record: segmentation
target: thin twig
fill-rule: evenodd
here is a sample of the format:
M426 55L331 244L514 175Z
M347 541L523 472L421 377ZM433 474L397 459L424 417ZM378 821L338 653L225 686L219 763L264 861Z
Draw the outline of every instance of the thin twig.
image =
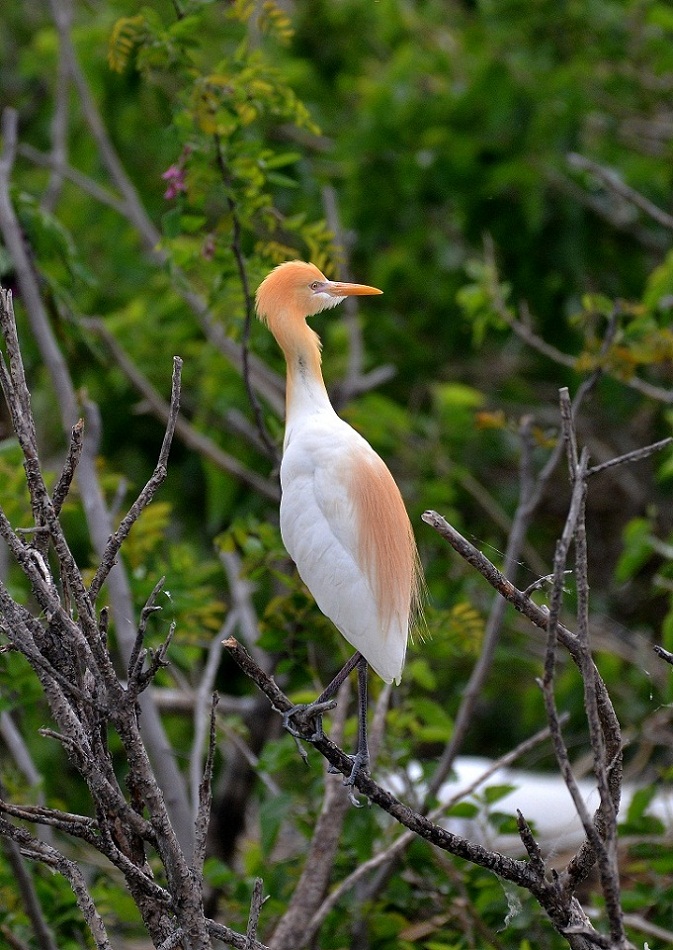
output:
M589 619L588 558L585 519L585 510L587 486L588 452L584 448L579 457L568 389L564 388L560 392L561 414L571 480L573 484L573 503L577 498L577 512L571 531L574 542L577 583L577 627L580 650L580 669L582 676L589 734L600 798L600 806L591 823L591 831L585 826L588 840L595 851L609 920L612 939L618 947L625 941L620 895L620 888L616 838L617 815L621 790L621 737L604 732L600 714L590 646ZM552 598L561 601L563 581L561 574L568 552L566 546L563 562L559 559ZM572 502L567 522L571 522L573 507ZM552 626L553 609L550 613L550 637ZM567 783L574 801L573 787ZM578 807L578 813L584 822L582 812Z
M673 653L665 649L659 645L654 645L653 649L656 654L662 659L669 664L673 665Z
M16 827L0 817L0 834L14 841L19 845L24 856L42 863L60 872L70 884L81 912L86 922L98 950L112 950L104 923L91 898L83 876L76 864L63 856L60 852L29 834L25 829Z
M251 327L254 316L254 307L242 245L242 227L236 203L232 195L232 186L231 177L225 159L221 137L215 134L216 157L225 188L227 202L232 222L232 235L230 245L235 260L244 302L244 319L241 337L242 357L242 375L259 435L270 457L277 464L281 461L277 444L272 439L265 424L261 406L252 385L249 358L249 340Z
M587 470L587 477L595 475L613 467L640 461L648 457L656 452L673 445L673 437L668 437L655 443L635 450L592 467Z
M203 777L203 764L202 759L207 723L210 719L206 714L209 701L212 709L212 695L222 652L222 641L232 634L238 618L236 610L231 610L228 615L222 628L211 642L205 666L199 677L199 683L195 699L192 719L194 732L191 749L189 767L189 782L191 802L195 823L200 811L200 789Z
M246 950L254 950L254 946L256 942L257 929L262 906L266 899L262 897L263 891L263 884L262 879L258 877L254 883L246 932Z
M157 582L154 587L141 611L136 638L127 666L127 678L130 683L136 679L142 667L145 657L145 653L142 649L147 630L148 621L153 614L161 609L155 602L165 583L165 576L162 576Z
M55 516L59 515L63 504L69 492L82 451L83 444L84 424L83 418L79 420L72 428L68 451L60 475L52 493L52 502Z
M170 409L159 457L153 473L115 532L109 539L100 561L99 566L89 587L89 597L94 604L104 583L115 563L120 548L143 511L152 501L156 493L166 478L168 459L180 406L180 393L182 360L176 356L173 360L173 370Z
M659 224L669 230L673 230L673 216L664 211L636 190L624 182L618 172L613 169L603 166L589 158L574 152L569 152L566 157L569 166L574 169L588 172L593 175L611 191L630 202Z
M20 847L15 841L4 838L4 851L22 900L25 911L31 923L35 937L40 946L41 950L59 950L56 943L44 917L37 892L30 874L27 869L21 854Z
M218 702L218 693L212 692L209 722L209 739L207 753L201 782L198 791L198 803L195 824L195 842L193 866L194 872L197 877L201 877L206 854L207 836L211 812L212 800L212 786L214 763L216 747L216 713Z
M207 920L208 931L211 936L231 946L236 950L271 950L273 949L253 938L251 942L246 935L239 934L224 925L211 920Z

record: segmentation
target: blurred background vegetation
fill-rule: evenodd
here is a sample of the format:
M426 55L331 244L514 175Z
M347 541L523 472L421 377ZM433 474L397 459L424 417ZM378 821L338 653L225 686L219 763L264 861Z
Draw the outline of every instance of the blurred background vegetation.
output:
M91 131L83 96L64 81L58 32L47 0L5 0L0 18L0 106L19 109L21 144L12 194L58 339L81 395L97 403L102 421L100 471L110 504L119 507L141 487L155 463L164 428L147 392L169 395L172 355L184 358L183 418L241 465L236 474L215 455L177 441L163 495L135 527L125 556L138 608L164 573L168 592L155 634L158 640L174 620L178 630L162 685L187 691L198 682L206 650L231 608L224 557L236 553L254 586L263 647L298 698L334 673L346 649L293 574L277 534L276 463L260 435L248 389L225 341L248 345L265 431L276 446L282 438L282 358L268 332L249 317L250 295L272 265L295 256L384 289L385 297L357 313L330 312L314 322L324 341L324 374L340 410L386 459L402 488L418 537L429 584L428 639L411 647L404 684L395 692L379 770L420 759L429 774L446 740L482 639L491 593L419 520L422 510L435 508L500 564L519 490L520 419L532 414L535 464L541 467L558 437L558 388L602 372L578 419L580 437L598 463L671 434L673 391L673 206L673 11L664 0L412 0L178 1L140 5L124 0L78 4L70 30L76 58L136 197L124 197ZM650 784L667 778L673 765L669 672L651 653L654 642L673 650L673 452L597 478L588 500L594 646L625 731L628 777ZM491 875L438 858L417 842L394 877L363 908L352 894L322 929L319 947L554 947L557 937L527 902L515 914ZM306 771L288 736L258 748L260 770L274 782L251 781L246 835L214 845L209 870L228 921L245 920L252 878L262 872L267 893L266 920L281 912L296 879L296 841L310 835L324 781L317 761ZM542 641L511 612L462 751L496 758L545 724L539 687ZM1 657L2 708L17 718L51 799L79 812L88 806L54 745L35 735L46 715L36 682L19 657ZM663 829L624 855L627 909L665 927L671 923L673 853ZM560 465L543 498L517 568L521 588L548 572L570 494L565 469ZM65 444L54 421L53 392L24 323L22 337L45 460L56 472ZM367 858L388 829L369 808L347 816L337 875ZM15 525L29 516L18 450L2 415L0 453L3 505ZM579 761L586 747L581 685L573 668L559 673L558 702L573 713L567 737ZM82 945L77 914L66 886L43 875L41 883L59 913L63 949ZM0 920L32 947L7 867L0 865ZM121 935L134 936L137 920L102 872L98 885ZM93 559L82 511L72 502L65 518L79 563ZM191 743L190 719L175 709L165 714L171 740L186 757ZM249 728L233 715L225 720L219 769L226 776L230 736ZM235 696L249 688L223 660L217 686ZM78 181L47 166L59 136ZM0 281L14 288L12 261L0 245ZM23 779L7 760L2 781L19 795ZM461 899L477 912L481 925L451 915ZM552 764L542 751L527 766Z

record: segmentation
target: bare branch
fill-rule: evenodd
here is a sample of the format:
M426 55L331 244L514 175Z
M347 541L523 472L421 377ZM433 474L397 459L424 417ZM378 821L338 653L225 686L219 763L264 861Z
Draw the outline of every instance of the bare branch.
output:
M478 698L491 668L496 648L500 638L506 604L502 597L496 597L491 606L479 658L473 669L456 716L451 740L444 749L428 791L428 798L433 797L448 774L468 730ZM519 433L521 449L520 468L520 489L519 500L507 541L504 559L503 573L513 581L517 572L520 554L531 519L558 458L558 451L552 452L553 463L548 464L534 481L531 469L532 442L531 437L532 417L525 417L521 422Z
M69 437L79 415L73 383L48 319L24 244L10 196L10 175L15 152L17 116L13 109L3 111L4 150L0 160L0 232L13 260L29 323L55 390L64 431ZM143 709L142 726L176 827L189 852L192 831L185 783L172 755L166 753L170 748L158 715L146 693L140 701ZM95 426L91 407L84 413L90 437L85 440L77 472L85 514L94 549L101 559L113 533L111 521L101 489L96 468L95 447L91 439ZM128 578L118 563L109 573L108 588L121 655L127 660L133 647L135 622L131 593ZM69 0L52 0L65 55L74 54L68 34L66 44L67 20L59 4ZM53 516L50 526L61 562L70 556L56 520ZM9 322L13 324L10 296L9 305L2 308ZM85 599L79 596L78 609L88 615ZM75 570L70 580L75 583L80 573ZM39 464L35 458L35 477L39 475ZM93 650L95 641L89 640Z
M579 665L582 675L589 733L600 797L600 806L591 822L582 803L579 807L572 774L561 759L568 759L563 743L555 742L568 787L586 831L588 840L596 855L610 926L612 940L620 947L625 941L620 895L619 871L616 841L617 819L621 790L621 762L622 758L621 735L605 728L601 718L589 638L589 609L588 560L585 521L585 503L587 487L588 453L584 448L579 458L569 393L565 388L560 391L561 415L573 492L570 510L562 538L555 561L555 579L549 619L549 639L555 638L554 627L558 620L563 588L563 570L565 566L570 538L574 539L578 599L577 616L578 640L580 648ZM545 702L549 702L550 684L545 663ZM568 877L576 884L573 873Z
M256 942L256 937L259 918L262 906L266 899L262 897L263 891L263 883L261 878L256 878L254 883L246 934L246 949L253 950Z
M202 755L208 719L206 713L209 701L212 709L212 696L216 677L222 652L222 641L232 634L238 619L236 610L231 610L228 615L222 628L213 639L209 648L205 666L199 677L199 683L196 694L192 719L194 732L190 757L189 782L191 802L195 823L201 810L200 799L200 789L203 778L203 771Z
M571 151L566 157L568 164L572 169L589 172L611 191L630 202L663 227L669 230L673 230L673 216L664 211L636 190L624 182L618 172L614 170L601 165L587 157Z
M356 776L355 784L359 791L401 823L438 847L481 866L489 868L506 879L525 887L536 886L525 864L483 848L447 831L406 806L363 773ZM242 646L231 637L223 644L244 673L256 683L259 688L267 697L275 710L282 713L291 709L293 705L271 677L262 670ZM326 736L314 739L314 730L310 723L300 723L297 730L327 759L329 763L346 777L351 775L352 763L349 757Z
M201 783L198 792L198 806L195 824L195 846L193 866L195 875L201 876L206 855L207 835L212 803L212 786L214 762L216 746L216 713L218 702L217 693L213 692L211 700L209 738L208 749Z
M669 664L673 665L673 653L665 649L659 645L655 645L653 648L654 652L662 659Z
M101 557L100 564L89 587L89 597L94 604L105 581L116 562L117 555L123 543L143 511L152 501L157 491L166 479L168 459L179 411L182 361L178 356L173 358L173 373L169 415L160 454L153 473L115 532L109 539Z
M595 466L588 468L587 473L587 477L597 474L616 466L640 461L645 459L656 452L673 445L673 437L668 437L655 443L630 452Z
M546 873L546 867L540 847L535 839L529 826L520 810L517 809L517 824L520 836L528 854L532 866L542 878Z
M416 838L415 832L407 829L385 849L359 865L330 892L313 916L308 926L308 934L309 938L315 935L329 913L338 903L342 896L350 890L363 878L373 871L388 866L403 853ZM550 734L549 728L545 727L491 764L479 777L426 814L430 821L437 821L450 809L472 794L494 774L504 767L511 765L518 759L549 738ZM566 721L568 717L565 713L561 722Z
M141 611L136 639L127 666L127 677L130 682L137 678L143 665L146 653L142 648L147 629L148 622L153 613L162 610L155 602L165 583L165 577L161 577L156 583L145 604Z
M208 920L208 928L210 935L235 948L235 950L271 950L273 949L259 942L255 939L249 940L247 936L238 934L222 924Z
M108 937L104 923L90 896L83 876L76 864L66 858L54 848L29 834L25 829L16 827L0 816L0 833L20 846L22 854L30 859L38 861L60 872L69 883L98 950L113 950Z
M82 451L84 423L83 419L79 419L77 423L72 427L68 452L61 472L52 494L52 503L55 517L59 515L63 504L68 495Z

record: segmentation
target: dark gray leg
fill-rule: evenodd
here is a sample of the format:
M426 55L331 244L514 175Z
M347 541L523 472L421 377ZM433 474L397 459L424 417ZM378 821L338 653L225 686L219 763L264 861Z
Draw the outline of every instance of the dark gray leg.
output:
M293 719L313 721L315 731L310 741L315 741L323 736L322 719L323 713L334 708L336 704L332 699L342 684L355 667L364 664L365 676L365 692L366 690L366 662L360 653L356 652L318 697L315 701L309 704L297 704L283 714L283 726L290 734L299 739L304 738L291 723Z
M354 786L356 778L360 773L368 771L369 763L369 755L367 735L368 689L368 664L361 655L357 664L358 672L358 739L356 752L353 758L353 765L350 775L343 783L347 786ZM360 804L351 792L351 801L356 805Z

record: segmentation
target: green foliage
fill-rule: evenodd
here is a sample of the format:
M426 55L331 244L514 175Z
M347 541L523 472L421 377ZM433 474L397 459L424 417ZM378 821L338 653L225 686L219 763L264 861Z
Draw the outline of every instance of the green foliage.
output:
M283 359L264 328L247 325L254 287L270 267L290 257L307 257L331 273L341 261L321 203L324 184L335 187L354 276L386 290L376 316L362 307L363 372L391 363L396 373L385 385L351 400L341 412L385 457L400 484L418 534L430 590L425 633L411 645L403 684L395 693L379 761L382 774L417 760L427 778L452 730L464 687L481 648L492 598L485 586L418 519L426 507L439 510L498 564L519 493L520 417L534 413L532 467L539 471L558 439L557 390L599 370L605 375L581 413L581 435L597 461L671 434L671 413L628 384L639 378L662 391L671 387L673 264L669 232L567 155L579 151L664 208L670 207L672 140L668 133L673 24L667 3L607 0L573 3L298 0L291 15L277 2L189 0L173 5L116 0L98 9L78 8L73 36L80 62L118 153L160 238L141 238L126 216L67 181L52 204L43 201L50 174L23 155L15 167L13 196L57 335L83 397L97 401L103 422L100 473L109 502L132 496L152 471L163 434L121 369L81 317L99 315L144 378L166 398L173 353L184 357L182 416L258 476L274 478L268 458L240 432L256 425L240 372L215 345L219 333L238 343L248 336L253 354L279 373ZM219 554L237 553L260 618L259 647L278 660L275 671L295 699L311 699L347 656L345 644L319 611L286 557L277 527L276 505L177 442L162 495L138 520L122 553L139 610L161 575L167 580L148 634L153 646L176 624L171 664L159 681L198 684L205 652L230 609ZM599 664L636 748L626 751L658 775L670 752L640 740L673 687L664 673L644 681L638 648L656 641L673 650L671 450L589 490L591 591L604 628L620 632L622 651L599 639ZM418 841L401 859L400 870L364 909L350 892L327 919L318 940L323 950L351 945L351 922L361 914L372 950L475 946L466 908L487 928L482 941L511 950L561 946L529 900L515 910L494 876L434 854ZM256 809L234 870L211 858L205 874L223 893L222 914L244 931L253 878L261 873L271 895L262 918L272 923L290 898L321 800L325 777L315 754L307 770L286 736L260 750L258 771L279 789L255 786ZM540 642L510 613L464 749L495 757L542 726ZM0 101L19 107L24 142L49 152L59 40L45 8L9 2L1 41ZM88 804L55 747L36 733L47 717L36 679L17 656L0 655L0 706L18 716L50 798L86 812ZM649 837L628 850L626 907L670 927L672 857L648 811L653 785L634 797L622 831ZM565 474L552 479L518 567L522 588L549 569L568 497ZM370 809L348 815L334 876L336 882L391 841L392 829ZM27 366L52 481L63 451L35 342L21 323ZM21 456L3 417L0 468L3 509L14 526L30 523ZM116 197L79 105L72 96L67 162ZM327 383L336 388L349 369L351 331L336 311L319 319ZM45 902L59 922L59 947L82 944L71 896L57 877L38 875ZM583 694L577 671L561 663L557 683L558 702L570 711L578 754L587 747ZM135 934L138 920L123 893L102 872L93 885L107 919ZM1 921L27 946L32 938L5 863L0 863ZM63 515L72 549L81 564L91 564L91 550L77 493ZM508 327L516 319L567 357L561 363L528 347ZM492 826L509 833L512 819L495 808L504 788L483 792ZM190 726L173 715L167 724L176 746L188 748ZM283 423L262 399L264 423L279 442ZM206 318L187 307L184 292L196 292L209 309ZM0 247L1 280L13 283L12 262ZM25 600L23 580L11 569L10 592ZM3 766L3 781L20 795L21 779ZM464 801L451 813L474 818L476 805ZM228 668L226 690L248 687ZM226 726L245 736L240 719Z

